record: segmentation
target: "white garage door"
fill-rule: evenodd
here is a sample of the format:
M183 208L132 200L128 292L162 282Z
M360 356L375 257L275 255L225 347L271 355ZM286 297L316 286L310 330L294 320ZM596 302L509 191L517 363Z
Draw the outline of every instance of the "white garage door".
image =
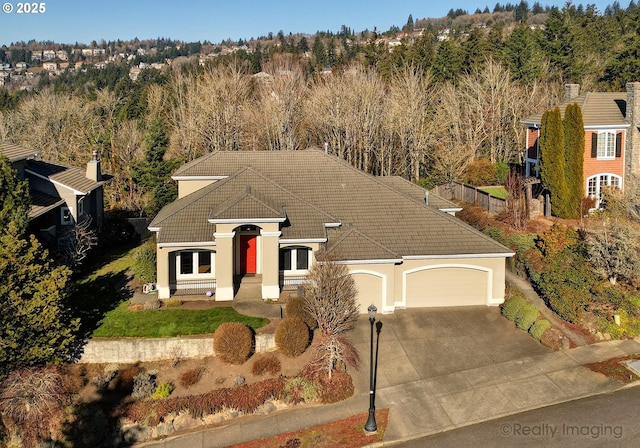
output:
M359 306L359 310L361 314L367 313L367 307L373 303L379 311L383 311L383 302L384 278L378 275L371 273L356 272L351 274L356 286L358 293L357 299Z
M421 268L405 273L405 287L406 307L468 306L473 305L487 305L489 296L490 277L491 273L486 270L482 270L471 267L447 266L443 267Z

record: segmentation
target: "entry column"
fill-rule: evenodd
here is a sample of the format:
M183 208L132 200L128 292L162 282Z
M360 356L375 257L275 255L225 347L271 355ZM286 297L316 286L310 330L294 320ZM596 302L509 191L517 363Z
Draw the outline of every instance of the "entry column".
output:
M216 243L215 270L216 276L216 292L215 297L216 301L229 301L234 299L234 292L233 275L234 271L233 254L233 244L235 232L223 233L215 232L214 236Z
M262 252L262 300L278 300L280 295L279 274L279 243L280 231L266 231L261 229Z

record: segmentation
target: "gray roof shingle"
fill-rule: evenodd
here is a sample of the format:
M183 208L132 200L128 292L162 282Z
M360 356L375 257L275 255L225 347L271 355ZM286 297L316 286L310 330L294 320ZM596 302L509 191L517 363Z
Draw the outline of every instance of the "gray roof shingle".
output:
M627 96L626 92L586 92L571 100L563 102L559 106L563 118L567 104L577 103L580 107L582 112L584 125L586 127L609 126L627 126L628 124L625 120ZM521 120L525 124L533 124L540 125L541 123L543 112L542 112Z
M282 226L282 238L317 238L328 237L327 250L340 259L359 260L396 259L403 256L463 256L493 254L506 257L513 252L454 217L424 204L425 190L419 187L420 191L395 181L390 182L367 174L334 157L314 149L301 151L245 152L214 152L183 166L174 175L181 178L221 175L230 176L174 202L163 209L149 226L160 229L158 242L211 241L215 227L207 221L213 211L232 198L237 198L251 185L251 192L259 192L262 201L269 204L274 212L282 207L286 210L287 221ZM324 223L342 223L341 228L326 230Z

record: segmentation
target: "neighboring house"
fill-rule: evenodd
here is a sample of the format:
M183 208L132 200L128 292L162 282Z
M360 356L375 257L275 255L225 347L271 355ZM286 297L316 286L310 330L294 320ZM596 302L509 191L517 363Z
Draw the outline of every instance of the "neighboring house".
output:
M372 302L383 312L392 312L398 308L440 306L497 305L503 302L505 289L505 259L514 253L451 215L460 207L398 177L375 177L358 170L344 161L314 149L300 151L214 152L184 165L172 176L178 183L178 199L162 209L148 227L157 235L157 285L160 298L166 299L175 294L212 292L219 301L233 300L238 284L248 277L260 282L263 300L278 299L282 290L301 284L320 252L348 266L359 292L359 306L363 313Z
M7 142L0 142L0 153L6 156L18 172L18 178L28 180L31 198L31 205L28 215L30 230L56 250L65 244L65 234L77 223L85 219L91 219L93 228L101 229L103 217L103 185L111 180L111 176L103 175L96 152L87 164L86 169L55 164L39 160L40 152Z
M588 92L580 94L580 86L576 84L565 85L565 100L559 107L563 117L567 104L577 103L582 111L585 133L585 142L583 170L585 195L600 199L603 188L610 187L624 189L625 181L640 171L640 82L627 83L626 92ZM539 138L542 131L541 126L542 112L521 121L527 126L526 141L526 175L532 177L540 177L539 168Z

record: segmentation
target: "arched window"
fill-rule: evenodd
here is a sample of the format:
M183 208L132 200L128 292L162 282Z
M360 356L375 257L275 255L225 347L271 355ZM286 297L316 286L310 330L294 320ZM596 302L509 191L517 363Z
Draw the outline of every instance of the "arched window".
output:
M309 269L311 249L307 247L287 247L280 249L280 271L295 272L305 272Z
M587 180L587 195L598 199L598 202L602 197L602 192L605 187L611 187L620 189L622 186L622 177L612 174L599 174L589 177Z

